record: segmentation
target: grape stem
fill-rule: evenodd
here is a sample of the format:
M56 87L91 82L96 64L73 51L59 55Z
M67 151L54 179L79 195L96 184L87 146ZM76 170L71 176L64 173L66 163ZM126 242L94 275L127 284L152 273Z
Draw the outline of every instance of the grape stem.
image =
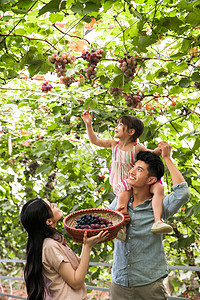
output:
M77 38L83 40L85 40L91 47L91 44L87 39L80 37L76 35L72 35L67 33L66 35L69 35L67 36ZM64 32L59 28L57 27L55 23L51 25L63 34L65 34L65 32Z
M48 43L50 46L56 50L58 49L48 41L49 40L38 38L34 38L26 36L19 34L12 34L11 36L11 34L8 36L17 37L18 36L26 38L30 40L34 40L41 41ZM0 33L0 36L6 36L7 34Z

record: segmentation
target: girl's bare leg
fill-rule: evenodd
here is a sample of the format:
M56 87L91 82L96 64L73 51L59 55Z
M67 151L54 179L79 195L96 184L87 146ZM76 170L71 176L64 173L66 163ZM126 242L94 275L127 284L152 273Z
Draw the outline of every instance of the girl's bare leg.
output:
M157 183L153 185L152 188L151 192L153 193L152 202L152 206L154 215L154 221L155 223L161 220L163 207L164 192L164 188L161 183ZM153 192L152 191L153 189Z
M119 206L124 206L124 210L123 208L122 213L123 211L127 212L127 208L128 202L130 199L131 194L131 190L127 190L129 191L124 191L120 193L119 192L118 199L118 203L117 208L121 207Z
M159 234L165 233L169 233L172 231L172 227L170 225L166 224L161 220L163 207L164 192L164 188L162 184L158 183L156 183L152 185L150 191L153 195L152 200L152 207L154 215L154 223L151 229L151 232Z
M131 194L131 190L127 190L129 191L124 191L120 193L119 192L118 199L118 203L117 208L118 208L122 206L124 206L123 210L120 212L124 213L122 212L127 212L127 208L128 202L130 199ZM118 239L122 241L125 241L126 235L126 225L124 225L122 229L120 230L122 231L119 231L117 238Z

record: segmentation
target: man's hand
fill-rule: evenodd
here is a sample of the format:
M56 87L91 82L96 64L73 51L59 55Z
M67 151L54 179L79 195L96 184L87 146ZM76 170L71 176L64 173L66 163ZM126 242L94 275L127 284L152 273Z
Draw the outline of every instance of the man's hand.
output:
M124 213L122 214L126 217L125 218L124 224L128 224L130 221L130 217L128 212L124 211L123 212L124 206L121 206L117 208L116 211L118 211L122 213Z
M170 157L171 151L171 147L167 142L163 141L159 143L158 142L158 147L160 150L162 158L165 159L166 157Z
M160 148L162 157L165 162L166 165L170 173L172 180L173 185L179 184L183 182L185 182L185 180L181 173L178 169L174 164L170 156L171 152L171 146L166 142L163 141L159 143L158 146Z

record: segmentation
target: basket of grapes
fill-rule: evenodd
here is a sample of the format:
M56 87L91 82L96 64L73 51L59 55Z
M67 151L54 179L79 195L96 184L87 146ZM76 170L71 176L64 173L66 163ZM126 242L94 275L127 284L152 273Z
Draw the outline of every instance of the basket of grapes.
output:
M71 235L74 241L81 243L83 243L83 239L84 233L87 229L87 236L90 237L96 235L101 231L108 231L110 234L108 238L104 241L106 242L113 239L117 236L118 231L120 230L124 223L125 217L121 212L109 209L93 208L91 209L86 209L74 212L66 216L63 221L64 227L67 232Z

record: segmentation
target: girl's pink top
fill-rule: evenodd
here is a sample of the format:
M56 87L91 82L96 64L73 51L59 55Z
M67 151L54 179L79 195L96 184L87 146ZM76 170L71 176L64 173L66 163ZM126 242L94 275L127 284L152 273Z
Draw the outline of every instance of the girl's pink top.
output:
M132 189L131 188L131 187L127 182L126 180L128 175L129 170L132 168L135 161L135 147L138 143L136 142L133 147L133 150L129 152L123 151L119 148L119 141L112 152L112 159L110 172L110 176L109 180L111 185L112 185L115 195L117 195L121 192Z

